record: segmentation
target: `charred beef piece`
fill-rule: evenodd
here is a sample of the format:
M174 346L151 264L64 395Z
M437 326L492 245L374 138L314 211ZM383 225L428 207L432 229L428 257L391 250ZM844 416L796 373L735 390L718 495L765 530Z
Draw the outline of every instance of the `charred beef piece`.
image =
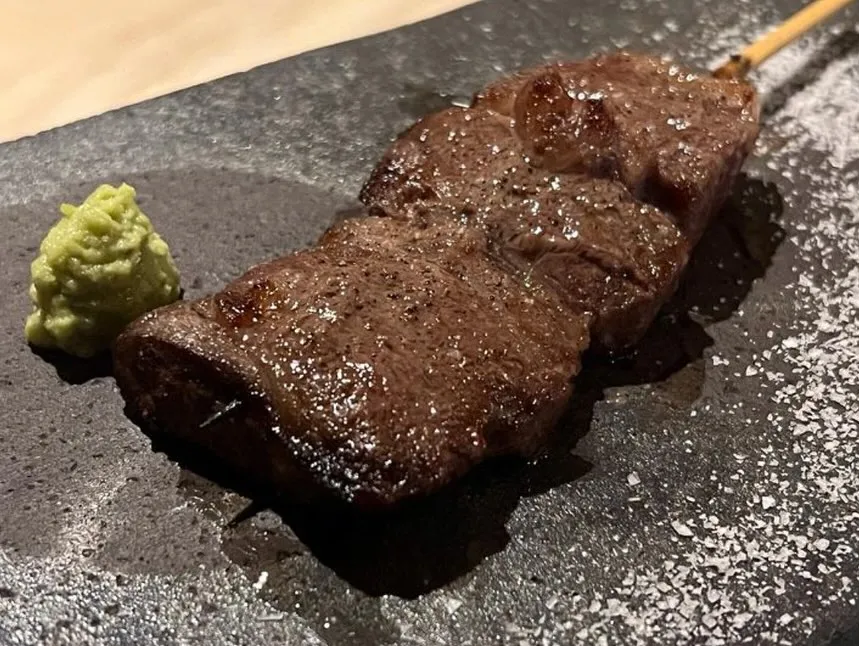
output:
M515 119L515 128L533 165L560 172L579 172L618 179L637 196L663 209L673 218L690 243L695 245L711 217L724 201L739 170L753 146L759 131L759 105L754 87L743 81L702 76L690 69L663 58L619 52L580 61L549 64L494 83L476 96L473 104Z
M593 341L602 348L617 351L633 345L644 333L662 305L674 290L687 258L688 243L670 219L658 209L635 199L620 182L573 173L555 173L529 164L510 119L488 110L452 108L428 117L398 140L362 192L362 198L376 214L422 222L451 220L469 224L485 231L493 253L525 273L530 279L550 286L575 313L591 313Z
M366 508L390 505L414 495L432 492L491 455L530 454L540 447L567 402L587 337L588 319L574 316L550 293L537 286L531 287L487 258L484 237L474 228L448 223L424 228L393 219L363 218L342 223L324 236L317 247L254 268L216 295L196 302L174 304L143 317L120 336L115 345L116 379L132 413L152 428L165 430L216 456L243 474L298 501L332 497ZM200 424L224 403L239 398L242 408L201 429Z
M485 228L498 255L527 270L530 276L553 286L574 311L593 314L592 335L596 345L615 352L637 343L674 289L692 246L723 200L757 134L757 111L753 89L741 82L699 78L687 70L655 58L618 54L581 62L550 65L500 81L476 96L470 109L452 108L426 117L396 140L361 191L361 198L375 214L424 220L450 217Z

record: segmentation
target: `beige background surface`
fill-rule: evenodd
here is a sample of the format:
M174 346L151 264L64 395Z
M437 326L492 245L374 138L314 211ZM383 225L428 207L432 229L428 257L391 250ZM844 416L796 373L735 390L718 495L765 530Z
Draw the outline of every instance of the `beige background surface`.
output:
M421 20L471 3L476 0L140 0L133 2L118 0L0 0L0 141L11 140L116 108L309 50Z

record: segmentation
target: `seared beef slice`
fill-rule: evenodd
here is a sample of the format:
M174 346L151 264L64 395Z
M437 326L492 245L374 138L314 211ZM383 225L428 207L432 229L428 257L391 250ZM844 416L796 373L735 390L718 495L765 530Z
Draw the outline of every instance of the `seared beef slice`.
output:
M572 317L552 295L537 287L529 288L487 259L484 240L474 229L452 223L424 228L393 220L367 218L349 221L328 233L316 248L258 266L214 296L195 303L180 303L154 312L131 326L116 343L117 380L132 411L156 427L174 432L278 490L307 501L325 493L361 506L380 506L436 490L491 454L530 454L540 446L566 404L587 338L585 317ZM238 397L242 408L203 428L198 427L220 404Z
M574 173L560 175L528 164L510 119L488 110L454 108L429 116L397 141L364 189L362 197L374 212L415 221L451 220L469 224L485 232L496 257L524 271L530 279L551 286L574 313L589 313L593 319L592 339L601 346L616 351L634 344L643 334L665 300L669 297L686 262L688 245L676 226L660 211L635 199L621 183Z
M426 117L396 140L365 185L360 196L373 212L398 218L417 219L453 218L485 228L499 256L529 270L529 276L552 286L574 311L592 313L594 342L610 350L623 350L638 341L675 288L690 251L712 214L718 209L757 133L754 93L746 84L698 78L686 70L653 58L617 54L582 62L549 66L500 81L477 96L471 109L452 108Z

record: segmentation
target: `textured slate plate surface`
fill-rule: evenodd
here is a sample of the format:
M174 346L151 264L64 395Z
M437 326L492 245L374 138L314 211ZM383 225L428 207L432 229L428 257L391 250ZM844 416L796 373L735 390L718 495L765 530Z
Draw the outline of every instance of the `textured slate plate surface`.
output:
M440 108L498 75L549 57L578 57L613 46L664 52L705 67L801 6L794 0L741 4L585 0L573 2L490 0L463 11L375 38L330 48L0 147L0 217L8 232L0 244L0 287L4 296L0 348L0 644L328 644L781 643L856 643L859 507L857 374L855 370L859 302L858 55L855 11L776 58L757 78L770 103L765 132L732 201L697 253L686 284L634 358L613 364L592 362L579 384L579 395L549 457L534 465L497 464L424 505L384 520L307 518L267 511L228 527L247 500L153 452L147 439L123 416L121 400L104 366L37 357L22 341L29 263L60 202L80 199L101 181L127 181L137 187L142 205L174 249L190 297L214 290L251 264L308 244L353 202L360 183L388 140L428 110Z

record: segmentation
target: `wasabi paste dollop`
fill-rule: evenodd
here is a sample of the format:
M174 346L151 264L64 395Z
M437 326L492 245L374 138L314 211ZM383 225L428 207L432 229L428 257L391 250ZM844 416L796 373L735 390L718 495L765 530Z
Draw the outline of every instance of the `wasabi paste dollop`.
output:
M46 348L56 348L75 356L87 358L107 349L115 338L130 322L149 311L177 300L180 294L180 278L167 245L154 230L150 221L137 205L135 189L124 183L117 188L109 185L101 185L79 206L64 204L59 208L63 216L49 231L40 246L40 253L31 265L31 284L29 292L34 307L26 322L25 335L31 345Z

